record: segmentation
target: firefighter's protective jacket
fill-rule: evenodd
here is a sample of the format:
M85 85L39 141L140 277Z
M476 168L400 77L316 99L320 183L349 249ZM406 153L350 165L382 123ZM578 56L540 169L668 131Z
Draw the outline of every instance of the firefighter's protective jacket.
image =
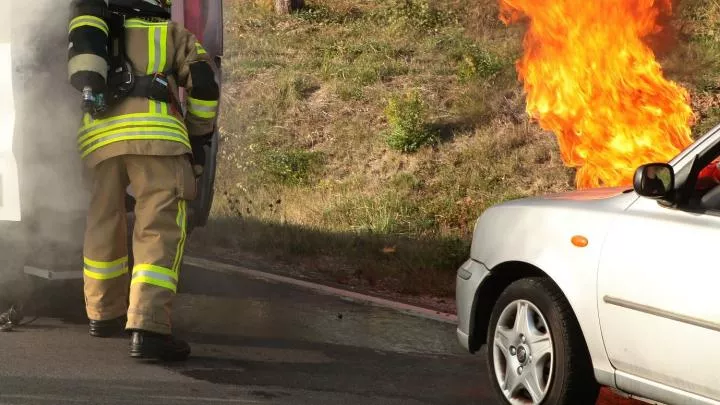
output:
M86 113L77 137L79 151L89 166L93 167L103 160L120 155L144 155L171 156L191 153L190 137L203 136L213 132L218 108L219 90L209 56L194 35L173 21L153 22L138 18L130 18L125 21L126 53L136 75L140 76L167 73L173 100L179 100L179 87L184 87L187 92L187 111L185 118L174 102L168 103L141 97L128 97L113 107L100 119L94 119ZM107 44L111 29L96 7L78 7L69 24L69 78L75 87L81 89L82 84L92 83L96 87L101 86L106 78L109 60Z

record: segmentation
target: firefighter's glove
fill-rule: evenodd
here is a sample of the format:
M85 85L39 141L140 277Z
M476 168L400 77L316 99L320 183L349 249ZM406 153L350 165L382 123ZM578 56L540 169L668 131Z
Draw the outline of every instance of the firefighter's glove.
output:
M194 174L195 172L196 177L200 177L202 175L204 166L206 161L206 157L205 146L210 146L211 138L212 140L213 132L205 135L199 136L192 136L190 139L192 150L193 159L192 159Z

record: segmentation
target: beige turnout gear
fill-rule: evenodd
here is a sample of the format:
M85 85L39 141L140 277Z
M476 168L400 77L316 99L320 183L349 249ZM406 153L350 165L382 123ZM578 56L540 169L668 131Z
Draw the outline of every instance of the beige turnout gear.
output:
M124 155L105 160L95 166L91 202L84 247L85 264L84 275L87 312L90 319L99 320L115 319L127 313L128 317L127 329L139 329L166 334L170 333L170 319L171 301L176 289L186 236L186 201L194 198L196 192L194 176L187 156L162 156ZM126 243L127 222L125 214L125 190L129 184L137 199L136 220L132 237L134 268L131 275L128 268L128 253ZM128 310L128 283L130 287Z
M113 107L99 120L85 114L78 136L78 150L94 176L84 244L84 273L86 310L90 319L99 321L117 318L127 313L127 329L136 329L165 334L171 333L170 315L172 299L176 292L186 237L187 203L196 197L196 182L190 159L192 140L204 138L214 130L218 106L219 91L208 54L191 33L173 22L149 22L135 17L125 21L126 53L137 76L149 76L162 72L169 83L172 100L179 100L179 87L186 88L187 112L184 117L176 102L167 102L141 97L128 97ZM93 39L94 34L107 38L108 26L100 17L80 14L72 19L69 26L72 52L69 67L71 75L80 81L84 75L90 77L97 64L89 63L99 58L88 57L104 42ZM125 196L128 185L135 198L135 224L132 238L133 268L129 269Z
M206 91L194 82L199 82L206 87L208 81L214 82L213 72L209 65L210 58L202 46L190 32L173 22L149 22L139 19L130 19L125 22L126 32L127 55L135 68L137 76L164 72L169 73L169 85L175 99L179 98L178 85L182 85L188 92L188 113L185 120L174 104L137 97L129 97L110 111L107 118L93 119L89 114L84 117L83 124L78 134L78 145L81 155L90 167L105 159L122 155L132 154L173 156L191 152L190 137L204 135L212 132L218 107L217 91L205 96Z

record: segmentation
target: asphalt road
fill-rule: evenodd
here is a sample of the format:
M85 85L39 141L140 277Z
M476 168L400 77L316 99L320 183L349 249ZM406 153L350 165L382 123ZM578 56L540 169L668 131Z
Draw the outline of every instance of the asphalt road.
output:
M463 352L456 341L452 324L407 315L393 310L366 305L284 284L252 279L246 276L189 267L185 270L175 306L175 327L179 335L190 340L193 350L192 357L184 363L164 364L137 361L128 357L126 338L96 339L88 335L79 291L73 287L40 295L60 304L51 304L50 309L63 308L64 317L41 317L31 324L0 335L0 404L299 404L467 404L493 404L484 365L480 358Z

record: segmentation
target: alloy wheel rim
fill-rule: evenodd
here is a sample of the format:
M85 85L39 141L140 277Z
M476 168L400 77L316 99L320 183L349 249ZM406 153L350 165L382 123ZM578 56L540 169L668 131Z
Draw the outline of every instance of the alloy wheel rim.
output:
M515 300L506 306L498 320L493 341L493 362L495 374L498 383L506 399L513 405L540 404L545 398L548 392L553 375L554 353L552 336L547 322L541 311L533 304L526 300Z

